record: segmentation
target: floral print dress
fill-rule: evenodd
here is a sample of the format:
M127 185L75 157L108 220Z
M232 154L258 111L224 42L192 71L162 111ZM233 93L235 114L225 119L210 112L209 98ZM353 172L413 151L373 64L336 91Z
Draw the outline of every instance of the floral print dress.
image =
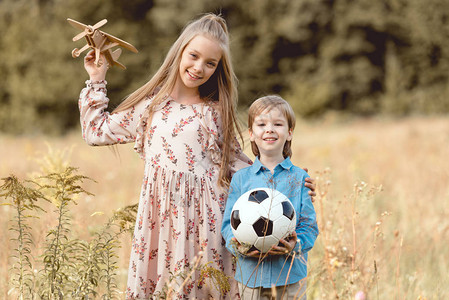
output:
M188 274L199 257L201 266L207 264L223 272L228 276L233 277L232 258L224 246L220 231L226 198L225 192L218 187L218 177L220 165L221 121L218 113L210 103L187 105L180 104L168 96L157 108L153 115L151 124L147 124L149 114L147 108L151 100L150 96L127 110L111 114L105 111L109 101L106 95L106 81L95 82L87 81L87 87L81 91L79 102L83 138L91 145L108 145L122 143L135 142L135 149L145 161L145 170L140 197L135 229L133 236L126 295L127 299L156 299L166 293L169 281L176 299L218 299L223 298L234 299L238 297L235 281L231 279L231 292L222 296L209 278L202 278L198 271L193 272L192 278L179 290L183 281L181 276L172 276L181 273ZM248 166L251 162L237 146L238 158L232 165L232 171Z

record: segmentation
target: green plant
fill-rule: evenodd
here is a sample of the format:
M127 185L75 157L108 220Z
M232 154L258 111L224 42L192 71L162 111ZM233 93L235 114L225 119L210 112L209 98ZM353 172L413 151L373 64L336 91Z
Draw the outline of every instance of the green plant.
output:
M215 289L217 289L223 295L230 291L230 288L229 277L221 271L211 266L210 263L208 263L204 265L201 265L200 270L200 277L199 281L204 283L206 279L209 278L211 282Z
M13 287L11 293L19 299L88 299L100 297L102 299L116 299L120 296L117 281L117 250L121 247L119 238L123 233L133 232L138 205L130 205L116 211L113 215L100 229L93 233L93 238L88 241L75 237L71 230L71 221L70 208L78 203L74 200L82 194L93 195L81 187L81 183L91 178L78 174L76 168L68 166L60 171L40 176L34 181L21 182L13 175L3 179L4 184L0 186L0 197L13 201L1 205L9 205L15 208L16 214L9 229L17 235L12 240L18 245L14 253L14 263L12 267L11 283ZM158 297L162 299L170 298L173 293L182 291L186 284L192 284L191 280L193 272L200 272L199 284L206 284L206 279L223 294L231 290L228 278L224 273L207 264L200 265L201 252L192 266L181 270L172 276ZM39 206L39 201L44 201L53 207L53 213L56 217L56 224L48 230L40 257L42 260L32 264L36 250L32 249L33 244L31 228L27 219L36 217L36 213L48 213ZM51 170L58 170L57 165Z
M35 184L31 181L24 183L18 180L16 176L12 175L2 179L4 183L0 187L0 197L13 200L9 203L4 203L1 205L9 205L13 207L16 213L14 217L12 226L8 229L17 235L11 240L16 243L17 247L14 251L14 263L11 268L12 273L11 277L11 281L17 292L17 299L33 299L34 277L31 252L32 252L33 241L28 220L34 217L33 213L36 211L44 211L37 203L38 199L46 200L42 193L34 188L26 186L26 183Z
M0 197L12 201L1 204L13 206L16 212L10 230L17 235L12 240L18 245L13 255L14 263L12 267L11 283L13 287L10 293L20 299L85 299L98 296L98 289L103 288L102 299L118 299L118 290L116 281L117 259L116 251L120 246L119 236L133 228L130 224L134 223L138 205L131 205L117 211L100 230L94 233L94 237L91 241L82 240L72 236L71 227L70 205L76 205L75 196L82 194L92 195L81 187L80 183L89 178L76 173L77 169L72 167L66 167L63 171L51 173L40 177L35 181L20 182L15 175L3 179L4 184L0 186ZM32 264L34 257L32 232L28 220L35 217L38 212L46 212L38 203L43 200L52 204L57 218L56 225L48 230L45 244L43 248L42 261Z
M118 287L116 282L117 258L116 250L121 247L120 244L119 238L122 233L129 232L133 233L138 204L133 205L130 205L116 211L103 228L103 229L96 233L96 237L94 241L95 249L99 259L100 265L100 274L99 278L100 282L104 284L105 288L105 293L100 297L103 299L112 299L117 296Z
M51 182L41 186L41 189L50 190L53 196L53 202L57 216L57 223L55 227L48 232L43 259L44 267L40 274L40 282L39 293L41 298L48 299L62 299L68 294L67 289L74 284L71 273L76 273L76 261L80 259L78 250L82 250L82 253L87 254L87 261L89 261L90 252L85 246L86 244L70 238L70 227L69 204L76 204L72 196L83 193L90 194L78 184L88 178L75 173L76 169L72 167L67 167L62 173L51 173L41 178ZM91 291L91 283L84 287L84 290ZM89 274L91 270L89 265L86 274ZM85 282L94 283L91 279ZM81 287L85 284L84 282Z

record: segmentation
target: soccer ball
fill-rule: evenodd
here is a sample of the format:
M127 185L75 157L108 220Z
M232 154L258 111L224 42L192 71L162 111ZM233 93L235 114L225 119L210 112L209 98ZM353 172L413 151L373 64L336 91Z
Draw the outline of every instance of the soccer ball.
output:
M240 244L251 247L248 251L254 250L254 247L262 253L268 252L272 246L278 244L280 239L284 238L291 234L295 229L296 225L296 215L294 207L288 198L283 194L276 190L268 188L257 188L249 191L240 196L233 206L230 219L232 232Z

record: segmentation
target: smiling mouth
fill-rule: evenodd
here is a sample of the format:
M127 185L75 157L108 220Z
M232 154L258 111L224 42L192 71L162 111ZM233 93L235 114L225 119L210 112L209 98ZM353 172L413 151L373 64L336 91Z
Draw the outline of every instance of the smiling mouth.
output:
M278 139L276 138L265 138L262 140L267 141L275 141Z
M198 80L202 78L203 77L198 76L193 74L187 70L187 74L190 75L188 76L194 80Z

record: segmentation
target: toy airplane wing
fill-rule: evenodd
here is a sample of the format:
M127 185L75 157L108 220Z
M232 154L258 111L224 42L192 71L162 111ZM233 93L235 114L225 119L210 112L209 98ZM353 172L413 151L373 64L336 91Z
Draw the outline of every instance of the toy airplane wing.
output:
M100 53L104 54L110 65L116 65L126 70L125 66L117 61L121 53L121 49L112 50L113 47L120 46L137 54L138 50L134 46L112 35L99 30L99 28L108 22L105 18L94 25L87 25L69 18L67 20L71 26L82 31L71 40L76 41L82 38L86 38L87 44L80 49L75 48L72 52L72 57L79 57L81 53L91 47L95 52L96 57L95 62L96 66L101 66L100 57Z
M118 38L102 31L100 31L103 35L107 37L110 42L117 43L122 47L135 53L138 53L138 51L134 46L129 43Z
M69 18L67 20L71 26L77 29L83 30L88 26L84 24Z

